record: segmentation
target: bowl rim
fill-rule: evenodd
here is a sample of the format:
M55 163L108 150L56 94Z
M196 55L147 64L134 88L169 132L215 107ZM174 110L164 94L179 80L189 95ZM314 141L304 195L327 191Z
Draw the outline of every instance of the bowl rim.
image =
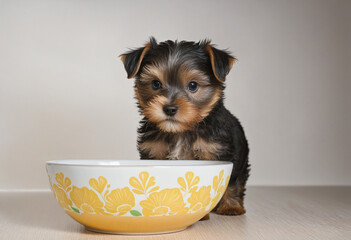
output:
M128 167L160 167L164 168L185 167L221 166L226 166L233 165L233 163L228 161L206 160L116 160L104 159L106 160L98 159L65 159L63 160L54 160L46 161L46 165L63 166L74 166L97 167L115 167L119 168ZM134 164L124 164L127 162L134 162ZM141 164L135 164L135 162L140 162ZM149 164L143 164L141 162L147 163Z

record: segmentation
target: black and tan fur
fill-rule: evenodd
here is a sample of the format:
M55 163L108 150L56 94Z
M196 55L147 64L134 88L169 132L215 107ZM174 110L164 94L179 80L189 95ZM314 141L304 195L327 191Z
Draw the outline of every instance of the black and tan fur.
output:
M239 215L245 213L244 202L245 185L249 174L248 151L249 152L247 141L242 127L237 118L232 115L223 105L223 92L225 79L236 59L227 52L216 48L207 40L198 42L178 41L167 41L158 43L152 38L144 47L132 50L120 56L123 62L129 78L135 78L135 95L140 112L144 117L138 130L139 135L138 144L141 159L163 159L220 160L233 162L233 169L228 188L214 211L219 214L230 215ZM175 114L165 110L165 106L175 107ZM194 90L194 85L198 86L195 92L189 90Z

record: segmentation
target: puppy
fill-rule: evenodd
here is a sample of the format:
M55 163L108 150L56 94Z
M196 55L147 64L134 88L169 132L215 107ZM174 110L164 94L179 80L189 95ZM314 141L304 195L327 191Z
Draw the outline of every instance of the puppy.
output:
M120 56L129 78L135 78L135 96L140 113L144 116L140 123L138 143L138 148L141 159L154 159L175 160L179 159L192 160L220 160L233 162L233 169L228 187L222 198L213 211L219 214L228 215L240 215L245 213L244 203L245 185L249 175L248 145L241 123L223 106L223 94L225 79L236 59L226 51L217 49L207 39L199 42L179 41L167 41L159 43L152 37L145 46L128 52Z

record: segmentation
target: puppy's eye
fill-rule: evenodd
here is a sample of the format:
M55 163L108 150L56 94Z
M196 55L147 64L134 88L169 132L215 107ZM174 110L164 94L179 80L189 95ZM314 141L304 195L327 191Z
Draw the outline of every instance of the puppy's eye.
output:
M189 83L187 87L188 91L189 91L193 93L195 93L198 89L198 83L197 83L193 81Z
M162 86L161 82L157 80L153 80L152 82L152 86L153 90L157 90L161 88Z

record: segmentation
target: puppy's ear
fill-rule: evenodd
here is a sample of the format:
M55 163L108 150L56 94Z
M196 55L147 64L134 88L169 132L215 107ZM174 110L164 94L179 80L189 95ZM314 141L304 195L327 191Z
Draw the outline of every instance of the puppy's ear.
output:
M130 51L124 54L120 55L120 57L124 65L126 71L128 75L128 79L135 77L135 75L139 72L140 66L145 55L150 49L152 44L148 43L145 46L145 47Z
M214 47L209 44L208 43L205 47L205 51L209 54L213 73L217 80L224 83L226 75L228 74L232 67L236 59L229 54L228 52L221 50L218 49Z

